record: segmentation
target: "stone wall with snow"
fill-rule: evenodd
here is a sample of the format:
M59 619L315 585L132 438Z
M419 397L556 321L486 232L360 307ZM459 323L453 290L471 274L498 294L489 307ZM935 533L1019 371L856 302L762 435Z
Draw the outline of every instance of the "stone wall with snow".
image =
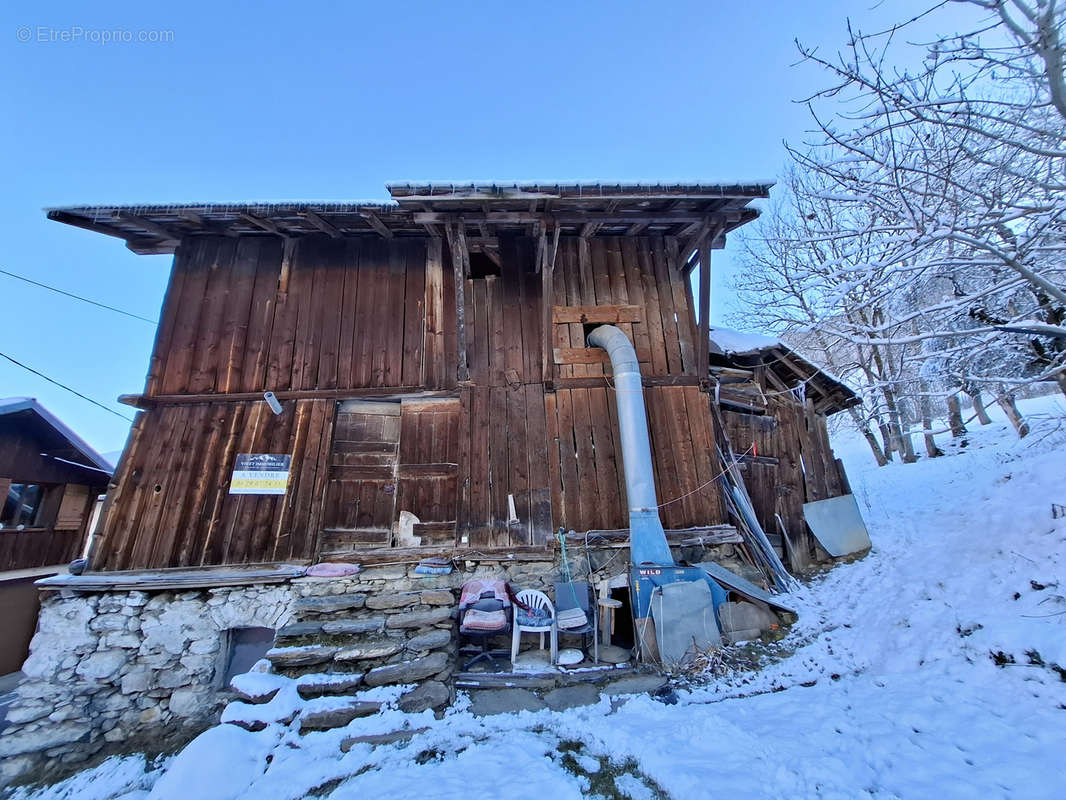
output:
M104 752L163 749L217 721L222 708L235 696L224 683L233 629L265 627L276 632L275 647L267 653L275 671L300 678L307 687L326 694L391 684L418 685L398 700L404 711L443 707L454 697L452 677L458 662L456 624L459 589L468 579L493 577L507 580L515 589L536 588L552 594L554 584L566 580L558 552L547 551L544 558L458 562L452 574L427 576L414 573L415 564L369 567L350 577L300 578L281 584L174 591L81 592L68 589L44 592L38 630L23 669L26 676L8 716L9 727L0 734L0 776L9 782L83 761ZM576 580L611 578L626 571L628 549L593 546L569 548L570 571ZM692 562L714 559L743 573L743 565L733 561L732 544L713 547L675 548L675 557ZM522 644L533 647L535 640L526 636Z

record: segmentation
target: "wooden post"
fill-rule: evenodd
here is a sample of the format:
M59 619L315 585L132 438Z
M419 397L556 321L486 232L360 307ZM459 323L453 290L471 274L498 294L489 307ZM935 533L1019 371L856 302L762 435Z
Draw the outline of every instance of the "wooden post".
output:
M469 370L467 362L467 346L465 326L465 280L468 270L469 256L466 246L464 224L461 220L458 224L449 222L446 227L452 259L456 309L458 372L458 381L469 381Z
M709 327L710 305L710 251L713 237L706 235L699 244L699 295L698 306L699 310L698 337L696 352L696 376L702 380L709 377Z
M554 339L553 306L553 279L554 265L558 247L561 229L557 225L553 232L553 237L551 247L546 249L543 265L538 265L541 273L542 335L542 381L548 385L554 380L553 346Z

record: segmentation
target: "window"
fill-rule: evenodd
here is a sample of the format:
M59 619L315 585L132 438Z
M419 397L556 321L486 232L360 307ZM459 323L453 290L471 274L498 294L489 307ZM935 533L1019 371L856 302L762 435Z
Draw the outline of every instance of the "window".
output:
M475 251L469 254L470 277L473 279L483 279L490 276L501 276L501 271L499 263L486 253Z
M20 526L31 527L37 524L44 495L44 487L36 484L10 483L0 519L0 527L16 527Z
M222 681L220 686L227 687L234 676L248 672L255 663L260 660L273 645L275 634L273 629L262 627L241 627L226 630L223 646L224 661L221 666Z

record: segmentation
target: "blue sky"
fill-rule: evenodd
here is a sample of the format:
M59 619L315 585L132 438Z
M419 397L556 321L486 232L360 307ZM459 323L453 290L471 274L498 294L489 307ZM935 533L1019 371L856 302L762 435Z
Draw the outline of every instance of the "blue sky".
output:
M794 102L824 84L824 76L797 61L794 38L835 51L844 38L846 15L870 29L907 16L926 4L914 2L610 3L223 3L8 3L0 11L0 148L4 189L0 194L0 267L150 317L159 313L170 257L132 255L120 241L47 221L42 207L88 203L386 199L385 182L408 180L740 181L775 177L785 162L782 140L799 141L808 127L806 111ZM130 416L133 410L112 402L117 395L141 391L154 332L152 327L0 276L4 313L0 350ZM122 448L129 424L0 359L0 395L34 395L103 452ZM714 256L713 320L727 312L732 246ZM113 31L171 31L165 43L86 42Z

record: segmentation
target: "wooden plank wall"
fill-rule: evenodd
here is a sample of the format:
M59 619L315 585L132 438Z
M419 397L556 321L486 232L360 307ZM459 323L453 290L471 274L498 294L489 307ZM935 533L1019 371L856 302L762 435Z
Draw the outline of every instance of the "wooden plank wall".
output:
M807 563L814 547L803 514L803 503L839 496L849 491L842 466L831 450L824 415L816 414L810 404L806 407L783 396L769 396L766 416L749 414L723 409L723 419L731 444L738 455L755 445L759 460L745 459L741 468L760 523L768 533L780 533L774 514L781 514L792 548L801 567Z
M183 242L177 253L146 384L146 395L193 394L291 390L413 386L448 388L455 386L455 372L441 367L454 361L454 339L449 343L446 331L455 326L441 291L446 278L437 242L424 240L389 241L365 237L335 240L323 235L299 238L286 261L282 240L272 237L193 237Z
M284 414L276 417L263 402L224 402L170 406L139 414L109 502L106 523L94 553L93 569L115 570L154 566L185 566L312 558L321 524L335 403L327 400L303 400L285 404ZM237 453L292 453L293 457L288 490L284 496L227 494Z
M434 542L447 534L449 491L459 498L454 514L459 542L489 548L547 542L555 528L616 529L627 525L626 497L609 363L557 364L544 375L544 340L560 348L584 348L584 327L578 322L553 323L543 307L542 282L534 267L535 238L502 238L500 276L465 280L466 334L470 381L458 386L454 264L439 240L332 239L312 235L286 247L274 237L194 237L179 247L147 382L147 395L394 388L454 391L457 398L455 443L423 440L419 420L407 419L399 443L398 504L417 496ZM138 416L93 564L97 570L314 558L323 527L336 402L309 398L284 403L285 414L276 418L262 402L201 402L158 406ZM553 275L553 306L638 306L641 320L618 323L633 338L647 376L695 380L695 325L690 287L671 256L671 243L659 237L562 239ZM645 395L664 525L675 528L723 522L708 396L693 385L648 387ZM293 453L289 493L283 497L227 494L234 457L241 452ZM603 387L546 387L549 380L602 377ZM454 459L457 480L450 490L445 466ZM513 496L518 524L508 522L508 494ZM405 463L424 472L401 481Z
M644 376L696 375L695 348L696 330L690 285L669 256L664 237L607 237L587 239L568 238L561 240L553 275L553 303L559 306L636 305L645 307L644 323L623 323L618 326L632 339L639 356L646 357L641 366ZM553 344L556 349L585 347L584 329L580 322L554 325ZM610 375L610 363L557 365L556 378Z

